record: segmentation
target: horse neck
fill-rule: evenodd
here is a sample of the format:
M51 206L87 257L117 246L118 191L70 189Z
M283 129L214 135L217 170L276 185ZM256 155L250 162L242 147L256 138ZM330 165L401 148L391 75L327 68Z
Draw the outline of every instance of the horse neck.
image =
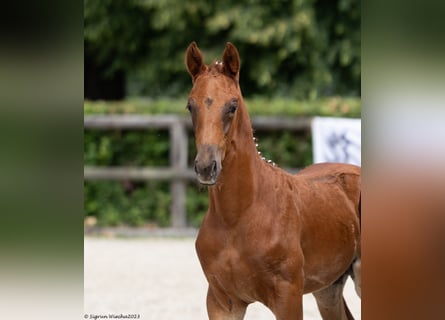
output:
M244 105L239 109L240 113L231 136L228 140L228 145L225 157L222 164L222 171L216 185L209 188L210 207L210 211L216 213L226 224L231 225L236 224L241 214L251 205L254 200L257 181L256 172L262 164L254 142L250 119Z

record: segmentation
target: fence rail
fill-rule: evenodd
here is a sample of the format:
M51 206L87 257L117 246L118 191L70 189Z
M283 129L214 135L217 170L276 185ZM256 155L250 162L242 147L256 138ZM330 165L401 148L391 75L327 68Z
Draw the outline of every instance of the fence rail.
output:
M84 119L84 128L92 130L127 129L136 130L159 129L168 129L170 138L170 167L104 167L84 166L84 180L165 180L170 181L170 191L172 195L171 215L172 227L183 228L187 226L185 206L186 182L195 179L194 171L187 167L188 151L188 138L187 131L192 125L189 117L177 115L86 115ZM271 117L257 116L252 118L252 127L257 130L270 131L278 130L301 131L310 129L312 119L304 117L293 118L285 117ZM294 172L298 169L288 169Z

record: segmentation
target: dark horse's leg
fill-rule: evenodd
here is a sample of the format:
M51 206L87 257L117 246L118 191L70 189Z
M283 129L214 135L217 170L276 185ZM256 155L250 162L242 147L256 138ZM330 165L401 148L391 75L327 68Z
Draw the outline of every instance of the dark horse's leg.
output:
M351 275L352 278L354 282L355 288L357 294L361 299L361 259L359 258L357 258L354 262L352 266L353 270L353 272Z
M321 315L323 320L354 320L353 316L349 310L343 297L343 289L350 272L345 272L338 280L328 287L313 293L315 298Z

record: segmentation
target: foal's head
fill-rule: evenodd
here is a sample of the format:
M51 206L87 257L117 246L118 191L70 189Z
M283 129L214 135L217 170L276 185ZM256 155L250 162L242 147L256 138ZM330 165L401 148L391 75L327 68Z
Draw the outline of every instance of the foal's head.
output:
M226 45L221 62L215 62L207 66L204 62L203 57L195 42L192 42L187 49L185 58L187 69L192 78L193 86L188 99L187 108L191 113L197 151L197 155L195 159L195 170L199 183L206 185L215 185L222 168L222 164L231 140L239 112L239 106L243 103L238 81L239 77L240 61L237 49L230 42Z

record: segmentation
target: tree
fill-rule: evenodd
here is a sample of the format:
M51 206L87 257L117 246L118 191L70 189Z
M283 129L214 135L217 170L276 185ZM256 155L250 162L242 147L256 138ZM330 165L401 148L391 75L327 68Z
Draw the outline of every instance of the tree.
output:
M128 71L135 67L143 61L148 50L148 43L150 36L150 30L145 27L149 15L145 7L140 5L139 1L133 0L84 0L84 39L85 61L85 96L92 99L101 98L122 99L125 95L125 76Z
M355 0L294 0L282 1L248 0L185 1L173 0L85 0L85 46L86 54L102 65L107 74L120 71L125 72L129 80L130 93L154 96L161 95L182 95L190 89L190 80L184 66L184 52L190 41L196 41L202 50L208 63L219 57L227 41L233 42L239 50L242 60L241 76L240 80L244 95L278 95L299 98L313 98L332 95L360 95L360 2Z

